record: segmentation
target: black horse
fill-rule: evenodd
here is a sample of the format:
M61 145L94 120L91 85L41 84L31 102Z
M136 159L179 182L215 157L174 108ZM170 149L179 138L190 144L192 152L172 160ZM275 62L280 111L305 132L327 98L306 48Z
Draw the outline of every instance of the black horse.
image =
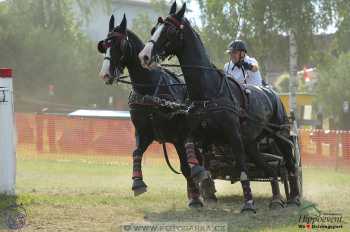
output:
M187 139L186 147L188 160L193 177L200 187L203 195L211 195L216 190L210 184L210 175L198 163L194 152L195 142L200 141L204 148L211 144L228 144L232 152L231 156L236 162L245 200L242 211L256 211L251 190L247 163L249 159L273 177L277 176L276 170L265 163L260 154L258 146L259 141L269 135L274 139L277 146L286 163L291 191L290 201L299 204L298 178L291 144L287 142L289 137L288 118L279 97L271 90L248 85L245 89L234 81L221 73L210 61L199 36L194 30L184 15L186 8L186 4L176 13L176 1L172 6L169 16L165 19L159 18L156 27L152 29L152 37L139 56L144 67L150 68L157 62L171 55L177 56L184 75L192 105L189 111L188 121L190 130ZM282 201L278 184L275 178L271 183L273 191L273 201ZM277 127L271 132L271 125Z
M187 91L183 82L176 75L165 69L156 69L152 70L144 69L141 65L137 55L144 47L142 41L133 33L127 29L127 22L125 15L119 26L114 27L114 16L112 15L109 24L109 32L106 39L98 43L98 48L99 52L104 53L105 57L102 69L100 75L107 83L112 84L114 80L119 80L121 74L126 67L128 69L133 90L129 100L131 119L135 127L136 135L136 148L133 153L133 182L132 189L136 196L147 191L147 187L143 180L141 164L143 154L149 145L155 140L163 143L168 142L174 144L180 159L181 166L181 170L187 181L187 188L190 207L201 207L202 203L199 197L199 191L190 176L190 168L186 161L186 153L184 148L185 134L183 132L186 128L185 119L183 114L176 114L179 105L185 101L187 95Z

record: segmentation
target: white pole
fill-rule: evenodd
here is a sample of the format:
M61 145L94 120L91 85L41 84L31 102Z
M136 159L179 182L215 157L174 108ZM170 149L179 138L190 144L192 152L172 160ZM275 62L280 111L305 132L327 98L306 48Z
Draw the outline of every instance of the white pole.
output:
M15 195L16 168L16 142L15 133L14 110L13 91L12 74L12 70L7 68L0 68L0 194Z
M295 32L292 30L290 30L289 35L289 69L290 73L289 90L290 90L289 97L289 101L290 111L293 112L295 117L297 118L298 116L297 107L296 94L298 86L297 77L297 57L298 53L297 48L297 42L295 36Z

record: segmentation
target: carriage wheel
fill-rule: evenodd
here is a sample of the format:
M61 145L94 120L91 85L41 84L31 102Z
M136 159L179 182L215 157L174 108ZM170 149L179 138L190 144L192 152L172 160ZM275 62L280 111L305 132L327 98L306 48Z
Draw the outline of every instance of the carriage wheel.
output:
M293 136L294 150L294 154L296 161L296 170L298 177L298 185L300 197L301 199L303 196L303 180L302 169L302 165L300 149L299 138L298 140L299 136L298 134L295 136Z
M293 153L295 160L296 174L298 177L298 181L297 185L299 192L299 199L300 201L303 196L303 184L302 165L301 154L300 149L299 136L297 124L295 120L293 122L293 126L291 131L291 135L290 137L293 143ZM291 191L290 184L288 178L288 172L283 179L285 190L287 201L291 200Z
M295 118L293 121L293 124L291 132L291 139L293 143L293 153L295 160L296 174L298 178L297 181L297 186L299 193L299 199L300 201L303 196L303 184L302 165L301 154L300 149L299 136L297 124ZM290 188L289 191L289 199L291 195L292 195L290 191L292 190Z

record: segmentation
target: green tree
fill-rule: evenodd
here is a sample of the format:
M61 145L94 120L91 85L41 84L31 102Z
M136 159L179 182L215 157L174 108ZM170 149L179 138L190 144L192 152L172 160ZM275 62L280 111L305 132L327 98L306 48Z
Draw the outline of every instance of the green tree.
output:
M344 101L350 101L350 92L349 88L350 84L349 70L350 64L350 52L341 55L336 59L329 63L319 67L319 79L317 93L317 98L319 103L323 108L326 115L335 117L342 112L342 105Z
M336 43L337 52L339 53L346 52L350 51L350 42L349 44L350 38L350 1L344 0L336 0L335 9L336 14L338 19L336 23L336 25L338 29L336 33Z
M222 64L225 60L224 50L223 46L233 39L238 38L245 39L248 43L251 53L259 59L262 67L265 68L272 65L278 65L282 66L284 70L288 70L288 47L287 36L291 30L294 30L297 42L299 67L306 63L310 62L310 55L314 49L313 44L313 37L315 32L321 28L325 28L333 22L330 18L333 9L328 0L300 0L292 1L270 0L250 0L252 1L238 0L231 1L223 0L200 0L204 28L203 32L205 36L205 42L221 47L210 46L210 52L214 61Z
M206 46L211 57L213 62L217 64L220 68L228 60L227 56L224 52L228 43L233 39L236 38L239 29L239 23L241 16L240 12L244 6L244 1L233 1L220 0L218 1L208 0L206 1L200 1L200 3L202 14L202 27L200 32L205 45L209 45L211 46Z

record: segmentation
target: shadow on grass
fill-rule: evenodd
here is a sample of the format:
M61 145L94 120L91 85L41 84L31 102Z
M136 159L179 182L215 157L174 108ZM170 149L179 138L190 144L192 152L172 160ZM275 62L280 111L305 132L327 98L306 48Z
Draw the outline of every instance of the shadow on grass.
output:
M18 198L17 196L0 194L0 230L3 229L18 229L22 228L25 224L25 222L27 214L25 209L22 205L18 203Z
M289 228L290 231L294 231L298 230L298 221L300 215L309 214L308 210L302 210L306 206L315 204L309 201L303 201L301 207L293 206L288 206L285 208L271 210L269 207L270 198L266 196L259 196L255 197L255 202L257 209L257 213L239 213L242 205L242 195L235 195L233 196L223 196L218 198L218 203L213 206L208 206L198 209L194 209L186 208L178 209L174 207L170 210L159 212L154 212L144 211L144 220L151 223L155 222L218 222L228 223L228 231L267 231L271 230L282 231L288 231L284 228Z

